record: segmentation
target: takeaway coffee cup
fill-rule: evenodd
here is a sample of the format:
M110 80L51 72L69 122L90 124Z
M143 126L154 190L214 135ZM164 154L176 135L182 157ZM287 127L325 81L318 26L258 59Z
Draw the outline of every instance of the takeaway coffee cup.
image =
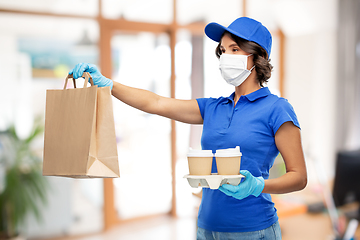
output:
M219 176L220 175L239 175L241 159L242 154L241 154L239 145L238 147L233 148L223 149L216 150L215 156L216 160L217 168Z
M211 173L212 164L213 156L212 150L196 150L190 149L187 155L188 160L189 172L190 175L210 175Z

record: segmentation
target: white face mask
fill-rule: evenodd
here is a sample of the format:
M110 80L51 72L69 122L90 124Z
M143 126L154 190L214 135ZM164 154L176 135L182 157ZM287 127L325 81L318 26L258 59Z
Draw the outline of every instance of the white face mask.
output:
M222 54L221 56L220 54L220 59L219 68L222 76L225 80L228 83L235 86L238 86L244 82L251 73L252 69L256 66L254 65L249 71L247 68L247 58L253 54L247 55L226 54Z

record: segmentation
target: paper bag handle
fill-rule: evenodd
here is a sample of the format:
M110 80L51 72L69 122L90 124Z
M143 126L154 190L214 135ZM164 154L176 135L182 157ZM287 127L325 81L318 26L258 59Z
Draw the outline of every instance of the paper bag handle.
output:
M83 78L84 76L85 80L83 88L86 88L87 87L87 83L90 78L90 83L92 87L94 85L93 80L91 76L88 72L84 72L82 76ZM69 74L66 78L65 80L64 89L65 91L68 81L69 78L72 78L73 80L74 88L76 88L76 82L74 78L73 78L73 74Z

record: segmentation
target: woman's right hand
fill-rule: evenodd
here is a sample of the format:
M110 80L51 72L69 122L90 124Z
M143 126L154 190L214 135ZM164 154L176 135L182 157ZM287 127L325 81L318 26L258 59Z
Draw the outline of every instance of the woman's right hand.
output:
M86 72L90 73L91 76L93 80L94 85L96 85L100 87L105 87L110 86L110 87L112 91L113 86L113 82L112 80L107 78L102 75L95 65L87 63L78 63L74 68L69 71L69 74L73 74L73 78L76 79L82 77L83 73Z

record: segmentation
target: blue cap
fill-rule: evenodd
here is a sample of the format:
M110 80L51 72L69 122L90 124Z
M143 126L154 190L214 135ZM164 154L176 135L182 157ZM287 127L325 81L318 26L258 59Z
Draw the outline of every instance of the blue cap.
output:
M237 36L246 40L254 42L258 44L265 49L268 54L268 58L270 56L272 44L272 37L268 29L259 22L253 19L246 17L241 17L233 21L227 28L217 23L213 22L208 24L205 28L205 34L211 39L217 42L220 42L222 36L225 31L227 31Z

